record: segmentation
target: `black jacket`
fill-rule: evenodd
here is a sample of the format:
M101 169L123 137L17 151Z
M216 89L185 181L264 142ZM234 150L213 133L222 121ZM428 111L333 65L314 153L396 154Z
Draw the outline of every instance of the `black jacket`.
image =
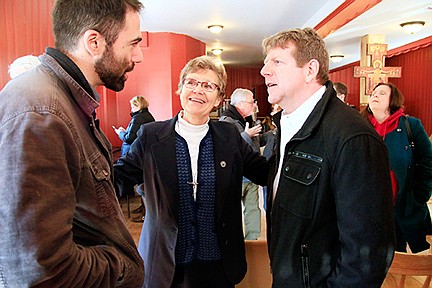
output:
M273 288L286 287L380 287L392 260L394 247L394 220L392 212L392 197L389 173L389 161L386 147L376 132L356 111L337 99L332 83L328 80L326 91L298 133L287 143L277 193L272 204L273 182L269 183L267 221L269 250L273 275ZM280 140L276 141L275 155L271 158L272 168L270 174L274 176L277 172ZM280 127L280 113L275 116L276 125ZM278 129L277 140L284 130Z
M259 137L250 137L245 131L246 123L249 123L249 127L252 127L254 124L251 116L246 117L246 119L240 114L235 106L229 104L228 108L222 114L219 120L222 121L232 123L236 126L244 140L251 146L254 151L259 152L260 150L260 141Z
M179 222L179 202L178 173L175 142L175 125L177 116L170 120L150 123L142 126L137 139L133 144L129 153L115 165L115 176L120 186L123 181L131 181L135 183L143 183L143 189L145 196L146 216L138 248L145 263L145 281L144 286L148 288L170 288L173 279L175 268L175 248L177 240ZM216 211L215 227L218 237L224 268L228 279L234 284L239 283L243 278L246 272L246 264L242 220L241 198L242 184L242 177L245 176L259 184L264 185L267 179L268 166L265 158L252 151L251 147L245 143L234 126L223 122L209 121L209 129L213 137L216 180Z
M130 147L133 142L137 137L137 133L140 128L142 124L155 121L154 117L151 114L148 110L148 108L145 108L131 114L132 119L128 125L125 132L120 132L119 137L123 142L122 147L122 151L121 156L123 156L129 151Z

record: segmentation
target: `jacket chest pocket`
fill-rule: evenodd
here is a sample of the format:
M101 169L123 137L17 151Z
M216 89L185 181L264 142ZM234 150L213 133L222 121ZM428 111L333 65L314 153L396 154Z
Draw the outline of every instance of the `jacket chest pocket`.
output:
M110 177L110 168L107 162L103 156L99 154L90 162L90 168L94 177L96 181L109 181Z
M282 166L281 177L281 183L283 183L278 190L278 195L280 192L280 204L282 208L297 216L305 218L312 218L316 197L319 176L321 169L322 158L309 154L301 152L289 152L287 162Z
M90 174L88 180L89 180L83 192L88 194L86 195L82 195L83 198L88 200L87 205L93 205L93 208L87 207L92 210L96 209L95 213L102 217L111 216L115 211L115 201L116 203L114 188L111 179L111 170L110 165L104 156L98 152L88 159L88 166Z

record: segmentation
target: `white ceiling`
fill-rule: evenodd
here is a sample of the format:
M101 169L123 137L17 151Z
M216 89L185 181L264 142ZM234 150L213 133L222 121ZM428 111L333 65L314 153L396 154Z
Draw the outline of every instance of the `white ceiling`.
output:
M205 43L208 51L214 48L222 48L223 52L220 58L224 64L242 66L261 66L263 60L261 43L264 38L285 29L301 27L314 27L345 1L343 0L329 0L325 1L311 0L220 0L216 1L190 0L185 1L171 0L141 0L145 7L142 13L141 30L152 32L170 32L188 35ZM324 39L330 54L345 54L344 60L339 63L331 63L330 69L335 68L360 60L360 37L369 34L384 34L389 50L427 37L432 35L432 0L384 0L328 36ZM419 32L413 35L405 33L398 24L416 20L426 21L425 27ZM220 34L212 34L206 27L213 24L220 24L225 27Z

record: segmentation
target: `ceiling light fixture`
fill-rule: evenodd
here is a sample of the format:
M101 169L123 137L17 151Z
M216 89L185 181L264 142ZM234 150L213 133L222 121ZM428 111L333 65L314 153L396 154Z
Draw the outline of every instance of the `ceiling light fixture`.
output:
M219 48L215 48L217 49L212 49L211 52L214 53L212 54L217 56L220 55L223 51L223 49Z
M342 61L344 57L344 55L331 55L330 58L333 63L338 63Z
M208 25L208 29L211 30L209 31L215 34L217 34L221 32L224 27L225 26L219 25L210 25L209 27Z
M425 24L425 22L423 21L412 21L410 22L406 22L399 25L408 33L411 34L413 34L421 30Z

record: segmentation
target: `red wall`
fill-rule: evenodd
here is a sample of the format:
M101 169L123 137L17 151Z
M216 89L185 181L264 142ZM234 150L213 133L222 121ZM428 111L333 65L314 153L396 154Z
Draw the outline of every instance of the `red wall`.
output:
M225 66L228 75L226 91L226 98L230 98L233 91L237 88L243 88L251 90L255 95L259 109L258 117L263 117L269 115L271 111L271 106L267 100L268 97L267 90L264 79L260 74L261 67L239 67Z
M16 58L30 54L37 56L44 52L46 46L54 46L54 40L52 33L51 16L51 11L54 4L54 0L40 0L36 1L30 0L26 1L8 0L1 0L0 3L0 87L1 90L10 78L8 74L8 67Z
M348 88L348 93L346 102L351 105L354 105L359 110L360 97L359 99L360 91L360 82L359 78L354 78L353 75L354 66L358 66L360 62L355 62L333 70L329 74L330 80L333 82L341 82L345 84Z
M253 90L255 86L259 85L264 83L264 78L260 74L261 67L240 67L226 66L226 71L228 76L226 90L226 96L228 99L236 88L242 88L246 89Z
M402 67L402 78L393 78L389 80L399 88L403 94L405 99L405 112L412 116L420 118L429 136L432 132L432 91L431 87L432 73L432 44L426 47L414 50L386 59L386 66L398 66Z
M385 66L402 66L402 78L390 78L389 81L397 86L401 91L405 98L405 112L415 117L420 118L429 136L432 132L432 90L430 86L432 71L432 45L425 44L420 47L415 48L398 55L386 58ZM360 79L353 77L353 67L359 65L359 61L330 71L330 79L334 82L342 82L347 85L349 93L348 102L359 108L359 95Z

